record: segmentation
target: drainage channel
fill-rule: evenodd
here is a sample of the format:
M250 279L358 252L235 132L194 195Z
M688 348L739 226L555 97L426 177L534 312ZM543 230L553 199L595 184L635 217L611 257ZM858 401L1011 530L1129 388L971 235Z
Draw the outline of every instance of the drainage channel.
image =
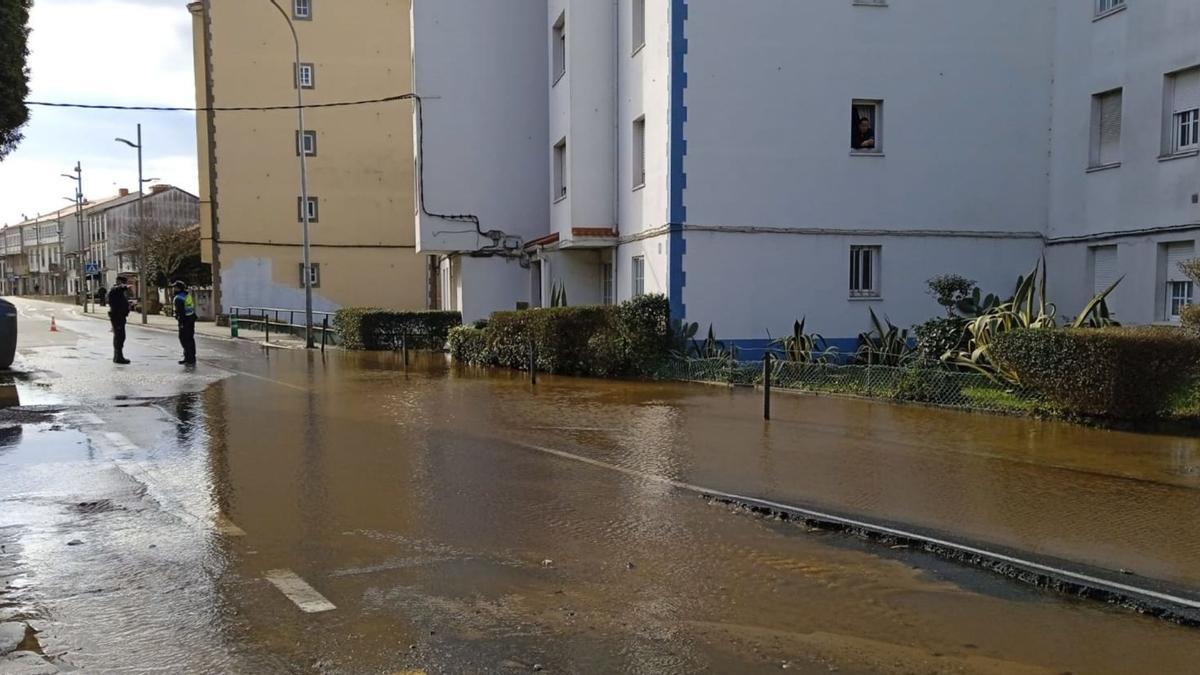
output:
M1200 596L1189 590L1172 588L1167 584L1150 580L1141 586L1102 577L1102 571L1066 561L1046 559L1034 560L1021 553L984 544L968 543L888 524L723 491L650 474L568 452L524 442L514 442L520 447L616 472L698 495L708 501L743 508L753 513L793 521L816 529L844 532L886 545L903 545L930 553L944 559L986 570L1018 581L1070 595L1104 602L1186 626L1200 627Z

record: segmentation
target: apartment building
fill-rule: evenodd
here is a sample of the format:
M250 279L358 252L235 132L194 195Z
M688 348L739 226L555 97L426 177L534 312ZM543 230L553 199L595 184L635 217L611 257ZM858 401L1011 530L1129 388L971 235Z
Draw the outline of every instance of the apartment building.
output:
M65 215L73 215L74 211L73 207L61 211L37 216L0 230L0 289L4 294L23 295L62 295L68 293L68 274L64 263L61 230Z
M137 268L133 253L138 235L135 227L141 218L149 224L175 229L195 228L199 222L199 198L179 188L164 184L152 185L143 196L139 206L139 195L122 188L115 197L85 211L86 260L96 271L96 281L110 287L120 274L136 275Z
M280 12L268 1L206 0L188 5L193 15L197 103L219 111L197 115L197 127L204 261L212 263L218 313L236 306L304 308L302 209L310 216L313 305L319 311L354 305L423 310L429 303L429 258L416 255L413 224L413 163L412 106L409 101L308 109L302 136L295 110L223 111L219 108L296 105L296 87L302 88L306 105L347 102L405 94L411 90L409 0L374 0L350 3L327 0L278 0L297 34L302 51L297 64L291 34ZM299 153L306 155L309 203L301 204Z
M961 273L1002 294L1044 254L1049 262L1051 293L1066 313L1122 274L1127 277L1111 303L1119 318L1134 323L1168 321L1191 292L1173 262L1191 255L1200 223L1200 160L1197 156L1200 6L1192 0L1014 0L1000 4L945 0L759 0L737 4L712 0L413 0L413 82L422 102L424 204L417 216L417 249L440 256L444 306L462 309L468 320L521 304L547 305L553 287L566 287L569 304L618 301L650 291L668 295L675 317L715 325L720 336L752 342L786 333L795 318L847 344L867 326L868 308L906 326L938 313L923 284L936 273ZM437 213L477 215L476 223L438 217Z

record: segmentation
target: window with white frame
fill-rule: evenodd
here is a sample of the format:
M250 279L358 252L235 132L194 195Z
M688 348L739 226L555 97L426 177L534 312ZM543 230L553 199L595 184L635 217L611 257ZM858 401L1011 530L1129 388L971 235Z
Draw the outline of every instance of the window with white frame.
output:
M1123 101L1123 90L1119 89L1093 96L1091 134L1092 138L1089 165L1093 168L1106 167L1118 165L1121 160L1122 113Z
M311 63L299 63L296 69L296 83L300 88L307 89L313 89L315 86L315 66Z
M637 53L646 43L646 0L632 0L632 37L633 53Z
M308 220L311 224L318 222L319 210L319 201L317 197L309 196L306 203ZM305 203L302 198L297 197L298 215L298 220L303 223L304 217L304 213L303 209Z
M306 20L310 20L312 17L312 0L294 0L293 5L293 17L297 19Z
M566 15L564 11L553 25L552 38L552 52L553 82L556 83L566 72L567 50Z
M1179 319L1183 307L1192 304L1194 288L1193 283L1180 268L1180 263L1191 259L1194 255L1194 241L1166 243L1163 257L1166 267L1164 276L1166 280L1165 297L1165 314L1167 320L1175 321Z
M854 298L871 298L880 297L881 246L851 246L850 253L850 282L849 286L850 296Z
M606 305L610 305L614 304L613 280L613 264L605 262L601 266L601 290L602 304Z
M644 186L646 181L645 129L645 116L633 121L632 134L632 182L635 189Z
M313 157L317 155L317 143L316 132L311 130L305 130L302 135L299 131L296 132L297 150L298 156L302 151L305 156Z
M309 268L309 276L312 288L320 288L320 263L310 263ZM304 263L300 262L298 266L299 274L299 287L305 288L304 271Z
M1200 150L1200 66L1167 75L1164 89L1165 99L1165 109L1168 121L1168 131L1165 135L1164 154L1175 154L1188 153Z
M566 139L562 139L553 147L553 174L554 186L553 196L555 201L565 198L567 194L567 146Z
M1112 12L1125 7L1125 0L1096 0L1096 15L1099 16Z
M645 294L645 260L644 256L637 256L632 259L631 271L632 279L632 287L631 291L632 297L638 297Z
M882 152L882 120L883 100L853 100L852 105L851 130L851 148L853 153L867 153L876 154Z

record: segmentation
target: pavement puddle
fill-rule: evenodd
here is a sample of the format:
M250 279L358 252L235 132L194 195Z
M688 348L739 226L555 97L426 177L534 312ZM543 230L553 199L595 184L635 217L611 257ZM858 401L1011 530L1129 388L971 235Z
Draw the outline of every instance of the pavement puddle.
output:
M318 613L333 610L337 608L310 585L291 570L282 569L268 571L264 578L278 589L290 600L306 613Z

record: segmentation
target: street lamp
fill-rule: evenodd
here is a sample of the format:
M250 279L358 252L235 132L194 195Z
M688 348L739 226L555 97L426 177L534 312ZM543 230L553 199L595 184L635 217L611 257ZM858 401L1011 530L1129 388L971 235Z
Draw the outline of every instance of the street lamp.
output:
M143 187L147 180L143 178L143 158L141 124L137 123L137 143L119 137L114 140L137 150L138 166L138 193L137 210L138 222L141 229L136 236L143 236L145 228L143 205L144 196ZM147 302L148 280L144 270L138 269L142 297L141 306L141 318L143 326L148 323L147 314Z
M300 54L300 45L293 21L287 12L278 4L277 0L267 0L276 8L287 23L293 39L295 51L294 74L296 81L298 124L299 129L298 140L300 147L299 155L301 199L300 208L303 227L303 277L305 293L306 326L305 335L307 348L314 349L312 295L312 282L310 248L310 225L308 205L308 192L306 162L306 154L303 148L303 140L305 136L303 89L299 80Z
M75 183L76 187L75 197L78 243L77 260L79 268L78 290L81 296L81 303L84 313L87 313L88 295L86 289L86 277L83 254L84 246L83 208L82 174L81 162L77 161L74 170L74 174L61 174L61 176Z

